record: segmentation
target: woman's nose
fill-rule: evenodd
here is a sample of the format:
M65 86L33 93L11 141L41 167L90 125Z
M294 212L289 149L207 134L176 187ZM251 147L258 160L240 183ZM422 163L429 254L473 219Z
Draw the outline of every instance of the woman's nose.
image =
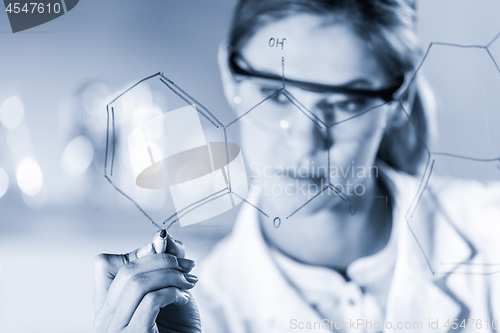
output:
M289 147L301 155L315 155L331 148L333 144L330 131L318 115L319 107L320 103L315 99L307 99L303 97L295 103L294 120L287 132Z

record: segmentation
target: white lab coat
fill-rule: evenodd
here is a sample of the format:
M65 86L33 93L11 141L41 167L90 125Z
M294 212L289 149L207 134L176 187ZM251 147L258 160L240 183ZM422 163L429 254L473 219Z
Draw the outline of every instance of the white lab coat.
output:
M392 282L388 298L384 325L411 322L421 322L423 329L385 329L384 332L460 332L445 326L447 319L451 327L454 318L459 326L465 318L468 328L472 319L482 321L482 329L468 329L467 332L497 332L490 327L492 319L500 320L500 272L500 249L500 183L483 184L478 182L455 180L432 181L427 187L420 186L420 180L384 166L380 168L381 176L388 186L393 198L393 223L398 223L397 234L397 258ZM219 243L204 262L200 274L200 280L194 291L200 311L203 332L208 333L327 332L327 329L292 329L291 320L306 323L322 322L322 318L303 300L282 275L271 258L268 247L262 237L258 221L258 212L248 205L244 204L231 234ZM429 321L438 321L438 329L429 329ZM484 320L489 320L488 330Z

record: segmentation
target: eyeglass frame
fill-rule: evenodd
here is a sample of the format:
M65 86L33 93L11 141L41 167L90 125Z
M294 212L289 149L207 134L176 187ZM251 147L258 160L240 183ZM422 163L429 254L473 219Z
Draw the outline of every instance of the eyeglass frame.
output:
M236 81L243 81L237 79L237 76L270 80L279 81L294 87L307 91L322 93L338 93L352 95L358 95L371 98L380 98L386 103L397 100L397 95L406 88L405 81L405 75L397 78L398 84L384 89L374 90L362 89L336 85L328 85L317 83L302 81L288 79L279 75L257 71L252 68L238 52L234 51L230 51L229 54L228 63L231 74ZM249 69L242 68L236 61L237 57L247 64Z

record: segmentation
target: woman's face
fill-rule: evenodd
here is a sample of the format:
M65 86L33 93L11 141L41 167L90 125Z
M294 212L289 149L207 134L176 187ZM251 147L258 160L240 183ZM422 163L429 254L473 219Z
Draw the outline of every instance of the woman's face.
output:
M322 192L296 215L310 214L323 209L350 209L348 205L332 190L321 191L328 183L328 166L330 171L330 183L354 202L367 192L378 174L374 163L384 130L388 121L391 107L380 100L336 93L321 93L302 90L293 86L284 85L289 95L279 91L283 83L246 79L231 82L233 94L229 96L237 117L242 115L270 95L275 94L240 119L242 149L252 177L252 187L259 187L272 216L286 217L315 195ZM299 15L269 24L260 29L239 52L240 58L255 71L280 75L284 72L286 79L369 90L383 89L391 85L393 79L381 67L373 54L368 51L363 43L345 23L323 25L320 18L310 15ZM285 40L283 46L270 42L270 38Z

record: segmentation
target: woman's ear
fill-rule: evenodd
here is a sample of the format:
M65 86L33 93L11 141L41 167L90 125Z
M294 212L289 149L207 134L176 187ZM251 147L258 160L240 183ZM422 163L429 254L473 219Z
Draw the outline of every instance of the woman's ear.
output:
M416 84L414 83L408 87L408 88L401 98L395 101L390 102L390 109L387 123L387 127L392 128L400 128L409 121L417 93Z
M387 128L397 128L402 127L408 120L409 122L409 117L411 113L411 108L408 103L398 101L394 101L389 104L390 110L387 119Z
M234 100L237 95L237 83L234 79L230 71L228 61L229 58L227 41L223 41L219 46L218 51L218 62L224 93L229 105L234 106L235 104Z

